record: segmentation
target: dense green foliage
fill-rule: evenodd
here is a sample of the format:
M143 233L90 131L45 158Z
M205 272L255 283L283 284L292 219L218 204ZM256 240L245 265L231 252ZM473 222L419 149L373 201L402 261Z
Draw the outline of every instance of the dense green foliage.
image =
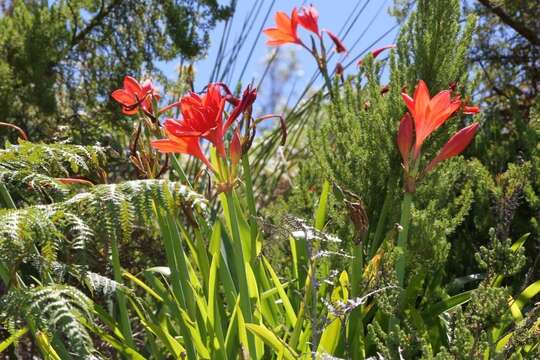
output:
M529 94L538 91L530 77L535 70L528 57L518 69L524 75L516 81L510 67L496 62L488 64L488 73L497 75L497 87L514 85L521 93L498 94L485 77L476 77L474 56L491 46L477 28L497 31L490 13L474 11L463 17L460 0L401 1L404 20L395 48L385 60L368 54L356 74L325 80L325 88L290 112L287 145L278 148L285 128L249 140L257 125L250 103L232 125L242 130L242 136L223 135L221 156L213 137L206 167L191 159L156 152L154 139L173 142L156 120L160 112L140 111L132 118L140 128L118 154L106 146L72 145L60 142L5 141L0 153L0 351L7 358L34 356L46 359L397 359L536 359L540 357L540 288L538 243L540 234L540 109ZM11 102L0 103L8 121L21 126L36 138L54 133L74 108L83 111L67 130L71 138L87 143L110 129L80 130L77 121L109 121L113 112L104 98L126 71L154 70L152 60L198 56L204 47L205 31L228 12L213 1L147 2L103 2L100 9L91 1L49 3L13 2L0 22L0 44L16 44L0 51L0 91L15 89ZM481 126L474 143L463 153L439 164L409 189L396 139L401 120L407 110L401 92L411 93L420 79L426 82L432 95L450 87L466 104L479 103ZM422 149L422 169L455 131L473 120L461 110L428 138ZM53 66L29 61L37 53L48 50L57 61ZM218 106L229 118L236 108L223 101ZM83 38L64 54L65 46L82 32ZM514 18L520 11L505 2L506 9ZM130 163L138 168L138 179L126 168ZM162 24L148 30L145 20ZM525 15L523 27L535 22ZM137 29L132 32L114 31L123 27ZM93 26L92 14L101 21ZM87 58L87 49L98 50ZM86 60L91 67L78 68ZM54 70L48 78L43 69Z

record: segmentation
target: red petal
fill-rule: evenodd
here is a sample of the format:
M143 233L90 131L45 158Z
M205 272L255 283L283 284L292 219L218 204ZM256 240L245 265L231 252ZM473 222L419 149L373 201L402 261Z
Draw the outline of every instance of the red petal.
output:
M213 167L204 154L200 146L199 137L177 137L167 132L169 139L165 139L157 140L151 142L152 147L163 153L177 153L188 154L196 157L200 159L206 165L213 171Z
M137 103L137 101L136 97L132 94L128 92L127 92L123 89L119 89L112 92L111 96L115 101L124 106L132 106Z
M407 167L409 156L413 141L413 122L411 117L408 111L402 118L400 122L397 141L400 152L403 160L403 164Z
M279 11L275 13L275 19L277 28L281 30L287 31L291 29L291 20L288 15L285 12Z
M133 94L139 94L142 89L142 88L138 81L132 77L130 76L125 76L123 84L124 84L124 88L127 92L131 92Z
M451 137L448 141L443 147L439 153L430 163L426 168L426 172L430 171L440 162L455 156L459 154L465 150L473 139L476 133L479 126L479 122L476 122L460 130Z
M409 95L405 93L401 93L402 97L408 109L414 118L415 114L415 104L414 99L409 96Z
M371 52L374 58L375 58L381 53L385 50L398 47L394 44L390 44L380 48L376 49Z
M272 46L278 46L290 43L297 43L297 39L289 33L283 32L282 30L274 28L268 28L270 29L265 29L263 32L271 38L267 40L266 44Z

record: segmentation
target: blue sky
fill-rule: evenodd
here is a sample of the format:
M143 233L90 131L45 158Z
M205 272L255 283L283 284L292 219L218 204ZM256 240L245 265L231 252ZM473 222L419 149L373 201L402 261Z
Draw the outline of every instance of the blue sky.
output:
M243 23L254 4L260 4L261 8L252 29L247 37L241 41L242 47L237 58L238 62L229 80L230 84L234 86L237 82L252 45L256 44L252 55L246 67L242 80L244 84L260 78L265 69L264 61L274 49L265 45L266 37L263 33L257 38L260 33L261 23L270 7L270 15L262 28L274 26L274 13L279 10L290 13L293 7L311 3L320 11L319 26L330 30L338 34L344 25L348 27L352 20L345 24L348 17L352 14L356 14L363 9L352 26L347 36L340 34L342 39L349 51L345 58L340 57L343 65L366 50L394 43L398 31L396 27L385 36L379 39L384 34L394 27L396 23L395 19L388 14L388 7L393 4L392 0L330 0L297 1L275 0L272 7L272 0L238 0L237 9L231 27L228 50L238 43L238 39ZM207 58L195 63L196 71L196 87L198 91L208 83L219 49L220 40L224 30L224 23L219 23L211 33L211 44ZM294 72L295 81L299 87L308 83L316 68L314 61L304 48L293 45L286 45L282 52L296 51L298 67ZM160 66L170 77L176 77L176 68L179 63L167 63ZM307 32L299 27L299 34L309 43L309 36ZM338 58L334 57L332 65Z

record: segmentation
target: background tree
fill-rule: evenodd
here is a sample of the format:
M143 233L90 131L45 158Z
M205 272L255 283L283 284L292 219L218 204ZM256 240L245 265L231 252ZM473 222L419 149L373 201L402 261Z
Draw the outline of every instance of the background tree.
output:
M106 137L121 126L115 119L119 114L118 109L110 106L108 99L110 90L117 87L125 73L137 77L150 74L167 88L172 85L156 66L156 62L173 60L186 61L194 60L204 55L209 42L208 32L217 22L228 18L232 13L232 6L219 5L216 0L167 0L163 1L109 0L93 1L83 0L29 1L8 1L2 5L0 23L0 110L2 121L15 124L27 131L32 139L68 138L77 143L111 142Z

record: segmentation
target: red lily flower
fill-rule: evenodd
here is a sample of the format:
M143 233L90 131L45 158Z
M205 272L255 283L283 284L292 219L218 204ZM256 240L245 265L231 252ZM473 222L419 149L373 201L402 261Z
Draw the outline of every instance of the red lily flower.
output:
M204 154L200 145L200 137L189 137L191 136L179 137L175 136L166 129L165 132L168 138L169 139L165 139L155 140L151 142L152 147L163 153L177 153L188 154L196 157L200 159L209 169L213 171L213 167L207 158Z
M264 33L269 36L269 40L267 40L267 45L277 46L289 43L298 44L302 44L302 40L298 37L297 30L298 22L299 22L297 10L298 9L294 8L290 17L285 13L280 11L276 13L275 18L276 24L276 28L268 28L263 30Z
M395 44L391 44L371 51L373 58L376 58L379 54L388 49L396 48L397 47ZM361 59L360 61L359 59L358 65L360 66L363 64L364 60L365 59Z
M464 151L473 139L476 133L479 126L479 122L476 122L460 130L453 135L443 147L435 158L430 162L425 171L426 173L430 171L440 162L455 156L459 154Z
M332 32L329 30L325 29L321 30L326 33L334 43L336 48L335 47L336 53L342 53L347 51L346 47L344 45L337 35L336 35Z
M301 26L310 31L314 33L319 37L321 37L318 26L318 20L319 14L316 8L312 5L308 6L303 6L301 11L298 15L298 21Z
M122 112L126 115L133 115L137 113L139 106L147 113L153 113L152 104L153 98L159 99L159 96L150 79L140 84L137 80L130 76L125 76L122 89L118 89L112 92L111 97L122 106Z
M177 137L191 137L204 138L213 143L220 155L225 156L225 151L223 141L224 130L222 117L225 101L220 91L221 87L216 84L210 84L206 93L201 96L192 92L182 98L180 102L180 107L183 119L179 121L168 119L163 123L168 132Z
M450 116L460 108L461 102L459 98L452 99L450 91L446 90L440 92L432 98L430 98L429 91L424 81L420 80L417 86L413 98L405 93L401 94L414 120L414 125L416 138L413 155L414 159L418 158L423 143L429 136L433 132L449 119Z

